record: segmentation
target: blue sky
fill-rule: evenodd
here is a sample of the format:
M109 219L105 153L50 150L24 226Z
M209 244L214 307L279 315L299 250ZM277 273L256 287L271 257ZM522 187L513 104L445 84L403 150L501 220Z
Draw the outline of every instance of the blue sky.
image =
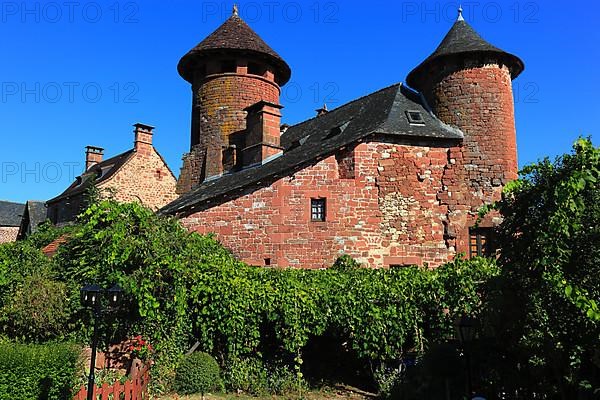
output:
M60 193L83 168L85 145L104 146L107 158L133 147L132 123L141 122L156 126L155 145L178 176L182 154L188 150L192 90L176 72L179 58L221 24L231 13L232 1L28 1L1 1L0 6L0 121L0 200L46 200ZM292 67L292 80L283 90L284 122L292 124L314 116L314 110L325 102L332 108L404 79L407 73L434 50L456 19L457 1L310 1L260 0L240 2L240 14ZM514 83L519 161L521 166L541 158L568 152L577 136L598 136L600 36L597 23L600 7L594 2L464 1L465 19L489 42L524 59L526 70Z

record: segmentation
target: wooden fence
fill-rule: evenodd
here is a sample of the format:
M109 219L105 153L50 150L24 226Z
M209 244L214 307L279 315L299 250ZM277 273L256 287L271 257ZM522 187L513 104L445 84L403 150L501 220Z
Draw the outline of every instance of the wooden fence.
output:
M104 384L100 387L95 387L93 399L98 400L146 400L149 398L148 393L149 371L149 365L144 365L131 374L131 379L127 380L124 384L117 382L112 385ZM75 396L74 400L87 400L87 388L83 385Z

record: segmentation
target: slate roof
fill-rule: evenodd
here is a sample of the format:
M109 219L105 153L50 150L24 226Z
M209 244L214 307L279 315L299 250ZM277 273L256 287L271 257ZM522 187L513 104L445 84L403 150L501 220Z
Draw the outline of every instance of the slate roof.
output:
M47 217L47 209L44 201L28 201L26 204L26 213L28 214L30 227L33 234L37 229L40 224L46 221Z
M25 204L18 203L5 201L0 201L0 227L19 227L21 222L22 217L24 213L25 208Z
M17 239L20 240L37 231L39 225L47 220L47 209L44 201L33 201L29 200L25 205L23 216L20 222L20 227Z
M281 143L285 150L282 155L260 166L249 168L205 182L160 210L161 214L188 214L223 196L235 194L254 184L263 183L291 175L301 169L333 154L340 148L364 139L373 134L383 134L404 139L462 140L463 136L459 130L444 124L433 115L419 94L400 84L396 84L346 104L324 115L316 117L289 128L281 137ZM406 111L418 111L422 115L423 124L415 125L408 122Z
M424 78L431 69L433 64L437 62L442 62L450 57L459 56L471 53L492 53L499 57L509 67L513 79L517 77L524 69L524 62L516 56L506 52L494 46L485 40L460 16L459 17L435 51L420 64L409 73L406 80L408 85L414 88L420 89L420 80Z
M265 43L262 38L243 21L235 12L233 15L211 34L196 46L183 56L178 65L178 73L187 81L192 83L194 67L197 62L207 56L225 52L229 53L250 54L263 59L270 63L279 70L278 77L280 86L288 82L291 76L291 69L281 56Z
M107 180L117 172L130 158L134 154L134 150L132 149L111 158L103 161L93 166L76 179L62 194L52 199L47 201L47 203L53 203L85 192L90 187L93 182L97 184Z

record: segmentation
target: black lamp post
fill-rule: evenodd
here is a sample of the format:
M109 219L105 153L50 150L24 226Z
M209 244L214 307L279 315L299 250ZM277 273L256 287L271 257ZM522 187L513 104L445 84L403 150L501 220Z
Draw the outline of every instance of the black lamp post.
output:
M81 302L83 306L92 308L94 316L94 320L93 335L91 353L90 371L88 379L87 396L87 400L93 400L95 373L96 356L98 340L98 321L101 316L101 298L106 295L110 306L117 306L121 300L122 294L122 290L117 284L107 290L102 289L99 285L87 285L80 289Z
M467 398L471 399L472 393L472 384L469 346L473 339L475 323L474 319L467 315L463 315L455 321L455 326L460 343L464 354L466 365L466 384Z

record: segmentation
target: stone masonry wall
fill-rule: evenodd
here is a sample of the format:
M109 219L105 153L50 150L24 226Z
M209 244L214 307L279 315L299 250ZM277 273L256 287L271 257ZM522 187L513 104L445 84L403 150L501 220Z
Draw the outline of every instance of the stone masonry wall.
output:
M502 189L506 183L517 178L518 173L515 123L511 76L507 67L496 64L489 60L484 62L476 60L469 64L442 71L442 78L426 91L428 99L438 117L446 123L460 128L465 136L462 146L452 150L450 156L455 161L451 168L445 175L443 183L447 190L439 199L449 207L449 218L450 224L447 228L447 236L454 241L459 251L468 253L468 227L475 224L478 209L483 205L500 200ZM496 214L492 214L482 222L479 226L491 226L499 222Z
M175 191L176 187L176 179L163 160L153 147L150 146L134 153L134 156L123 165L119 171L108 180L100 184L99 188L103 190L107 190L113 194L115 200L122 202L129 202L138 201L155 211L177 198Z
M8 243L16 241L17 235L19 231L19 227L0 227L0 244L4 243Z
M278 180L269 186L258 188L235 199L183 218L182 222L188 229L202 233L215 232L222 243L241 259L251 264L285 267L318 268L330 266L340 254L347 253L369 267L378 267L427 263L436 266L452 258L456 251L444 238L444 227L448 222L448 207L438 200L443 191L443 175L451 168L449 156L450 149L446 147L426 147L372 142L357 145L354 149L346 149L292 175ZM327 214L325 222L312 222L310 212L311 198L326 198Z

